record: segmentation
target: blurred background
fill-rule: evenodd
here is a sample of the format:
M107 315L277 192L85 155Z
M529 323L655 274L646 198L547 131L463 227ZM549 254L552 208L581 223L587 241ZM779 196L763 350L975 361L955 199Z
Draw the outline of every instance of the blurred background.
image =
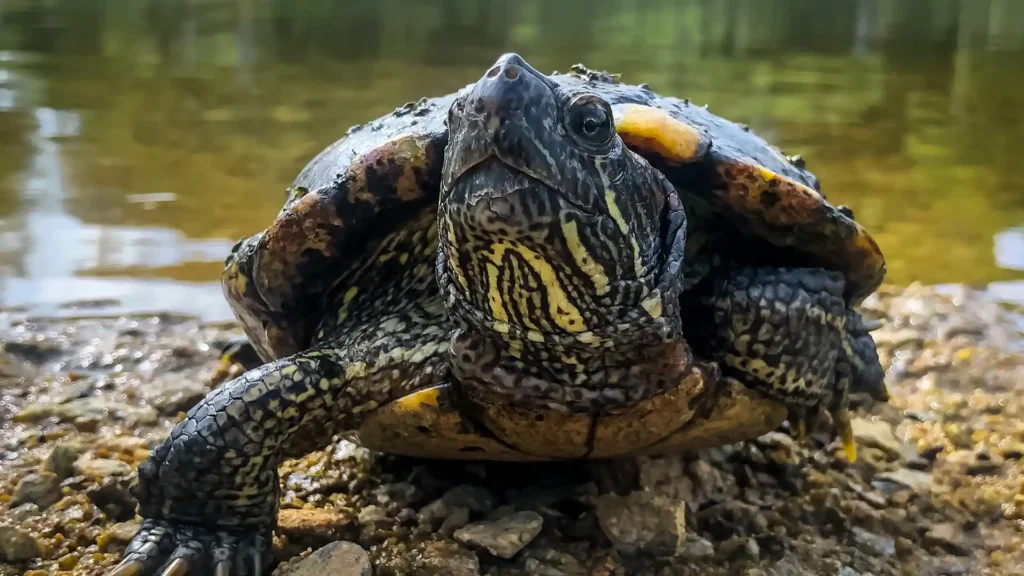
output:
M541 71L567 70L575 62L621 74L630 83L648 82L656 91L690 99L731 120L745 123L790 154L803 154L832 202L849 204L886 251L890 283L969 283L1024 301L1024 3L1019 0L519 0L121 0L0 0L0 306L66 314L90 300L122 310L165 310L199 314L211 320L231 318L218 284L221 262L237 239L267 227L281 205L285 188L308 160L354 125L390 111L406 102L455 90L477 79L502 52L517 51Z

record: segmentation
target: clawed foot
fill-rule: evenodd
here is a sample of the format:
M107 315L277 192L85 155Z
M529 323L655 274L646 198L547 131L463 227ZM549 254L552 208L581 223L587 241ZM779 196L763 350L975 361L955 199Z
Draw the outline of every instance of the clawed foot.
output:
M849 410L845 408L837 408L830 412L833 431L840 439L844 453L848 462L853 463L857 457L857 447L853 432ZM801 441L818 428L821 418L822 412L818 411L809 412L802 408L790 407L789 414L787 418L790 424L790 432L794 439Z
M164 521L147 519L126 549L122 562L112 569L106 576L175 576L212 574L216 576L260 576L264 573L270 545L269 535L254 531L236 532L178 524Z

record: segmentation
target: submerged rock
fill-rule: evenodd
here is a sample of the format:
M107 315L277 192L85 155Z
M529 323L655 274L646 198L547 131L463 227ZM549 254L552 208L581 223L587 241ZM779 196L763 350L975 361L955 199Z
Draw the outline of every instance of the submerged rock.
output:
M46 471L28 474L19 481L11 498L11 507L26 503L32 503L44 509L61 500L62 494L59 477L52 472Z
M0 559L11 562L20 562L40 556L43 552L43 546L36 538L29 533L16 527L0 526Z

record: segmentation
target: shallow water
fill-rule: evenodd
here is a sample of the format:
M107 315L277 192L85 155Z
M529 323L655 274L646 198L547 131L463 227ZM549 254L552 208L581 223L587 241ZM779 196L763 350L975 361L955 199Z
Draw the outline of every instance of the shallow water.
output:
M614 1L594 5L586 0L528 1L415 0L287 2L283 0L101 2L8 0L0 5L0 305L72 313L104 308L117 299L122 310L174 310L219 319L231 317L217 283L221 262L236 239L266 227L280 206L284 188L309 159L348 128L422 96L442 94L474 81L501 52L518 51L541 71L564 70L576 62L622 74L625 81L649 83L654 90L709 104L714 112L747 124L786 151L804 155L831 200L850 205L884 248L891 282L994 284L997 293L1024 301L1024 5L1017 0L842 0ZM61 302L90 300L70 309Z

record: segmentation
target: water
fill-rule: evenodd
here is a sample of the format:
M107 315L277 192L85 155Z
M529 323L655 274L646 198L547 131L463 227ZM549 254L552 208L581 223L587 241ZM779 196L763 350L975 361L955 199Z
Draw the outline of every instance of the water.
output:
M0 304L45 311L120 310L171 310L229 319L218 283L221 262L235 240L266 227L280 206L284 188L308 160L347 129L422 96L442 94L474 81L501 52L516 50L542 71L565 70L575 62L623 74L626 81L650 83L654 90L709 104L714 112L746 124L787 151L804 155L832 201L848 204L875 235L887 256L890 282L987 284L1020 298L1024 270L1024 6L1019 0L811 0L645 1L534 0L156 1L6 0L0 4Z

